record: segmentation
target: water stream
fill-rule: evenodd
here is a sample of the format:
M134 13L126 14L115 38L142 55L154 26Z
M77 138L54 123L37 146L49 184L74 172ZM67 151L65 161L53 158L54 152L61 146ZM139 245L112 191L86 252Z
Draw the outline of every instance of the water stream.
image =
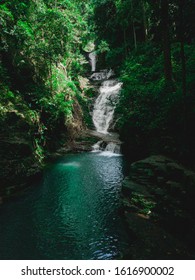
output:
M120 155L120 145L121 143L117 134L109 131L114 119L114 114L116 106L119 100L119 96L121 89L122 85L123 84L116 79L113 79L114 71L110 69L111 70L101 70L103 71L93 73L90 78L94 81L101 81L101 85L99 89L99 94L95 101L94 108L93 107L92 117L94 125L96 132L102 140L98 141L93 147L93 152L100 152L104 151L104 155L110 156L115 155ZM109 138L105 137L109 134Z
M96 53L95 52L91 52L90 54L89 52L89 56L91 67L91 71L94 72L96 71Z
M114 114L115 106L118 100L118 97L122 84L116 80L107 80L103 82L101 87L100 88L100 93L95 103L93 113L93 121L97 131L104 134L108 133L108 130L113 119Z

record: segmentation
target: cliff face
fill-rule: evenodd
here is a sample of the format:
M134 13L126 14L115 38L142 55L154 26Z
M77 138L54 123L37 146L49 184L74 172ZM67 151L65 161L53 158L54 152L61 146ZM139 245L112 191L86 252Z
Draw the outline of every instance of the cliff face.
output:
M18 189L23 187L31 182L32 178L38 176L41 170L41 164L36 157L35 148L33 144L31 133L32 133L32 126L30 126L22 116L17 116L15 112L11 112L7 114L6 119L1 127L0 138L0 176L1 180L0 187L0 197L6 197L14 193Z

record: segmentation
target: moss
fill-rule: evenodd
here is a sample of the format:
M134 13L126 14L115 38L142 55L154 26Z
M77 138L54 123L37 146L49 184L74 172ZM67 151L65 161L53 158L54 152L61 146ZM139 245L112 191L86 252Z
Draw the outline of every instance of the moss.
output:
M138 208L139 209L139 213L143 214L147 214L146 215L150 213L154 207L155 207L156 203L149 199L144 196L144 195L133 192L132 192L130 200L131 204Z

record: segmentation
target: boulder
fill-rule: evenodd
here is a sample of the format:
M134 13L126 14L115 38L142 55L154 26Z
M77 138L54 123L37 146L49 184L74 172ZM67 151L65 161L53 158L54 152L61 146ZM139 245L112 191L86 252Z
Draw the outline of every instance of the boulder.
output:
M143 250L148 251L149 244L152 244L157 232L161 235L166 235L169 239L168 243L172 240L177 243L177 251L172 250L170 254L165 252L168 248L167 243L167 239L158 242L153 246L159 249L158 246L167 248L165 251L161 250L159 257L168 258L172 255L179 259L182 255L187 258L191 256L195 256L195 245L192 246L193 240L195 233L195 208L194 204L195 192L195 172L186 168L175 161L162 155L155 155L131 164L130 169L129 176L124 180L122 188L122 201L124 209L124 215L128 225L129 230L134 232L138 239L144 239L147 235L147 244L143 243ZM141 227L136 226L136 223L143 224L143 228L140 234ZM155 254L155 248L150 248ZM154 259L159 256L153 254Z

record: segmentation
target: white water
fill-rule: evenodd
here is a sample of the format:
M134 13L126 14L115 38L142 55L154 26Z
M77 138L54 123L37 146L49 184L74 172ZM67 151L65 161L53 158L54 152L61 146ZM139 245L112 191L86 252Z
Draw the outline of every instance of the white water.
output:
M105 149L105 151L108 151L116 154L120 154L120 145L113 142L112 142L108 143L108 144Z
M90 54L89 52L89 56L91 67L91 71L94 72L96 71L96 53L95 52L91 52Z
M90 76L90 80L91 79L95 81L99 81L108 79L114 75L113 69L112 71L110 68L109 72L106 68L105 70L100 70L102 71L94 73Z
M95 144L92 146L93 150L92 152L98 152L102 151L101 146L101 145L103 142L103 140L99 141Z
M111 151L104 151L98 154L99 156L112 157L118 157L123 155L116 153L115 153Z
M118 82L119 81L112 79L114 80L108 80L103 82L100 88L100 93L95 103L93 113L93 122L95 126L97 132L104 133L102 134L107 134L110 126L113 120L114 113L116 105L117 104L120 91L121 87L122 87L122 83Z
M121 156L120 149L120 145L116 143L112 142L111 142L107 144L106 143L102 140L99 141L95 144L92 146L93 150L92 152L97 153L99 154L97 155L109 157L117 156ZM106 146L104 149L105 143L106 145Z
M117 156L121 156L120 151L120 140L116 139L116 135L108 132L113 121L115 108L117 103L119 99L119 95L122 85L123 84L115 79L110 79L114 74L113 70L108 70L106 69L99 72L96 72L91 75L90 79L96 81L102 81L101 86L99 90L99 95L95 102L94 107L92 114L93 122L97 132L101 134L102 140L98 141L93 147L93 152L97 152L99 155L109 157ZM104 135L109 135L109 140L107 136Z

